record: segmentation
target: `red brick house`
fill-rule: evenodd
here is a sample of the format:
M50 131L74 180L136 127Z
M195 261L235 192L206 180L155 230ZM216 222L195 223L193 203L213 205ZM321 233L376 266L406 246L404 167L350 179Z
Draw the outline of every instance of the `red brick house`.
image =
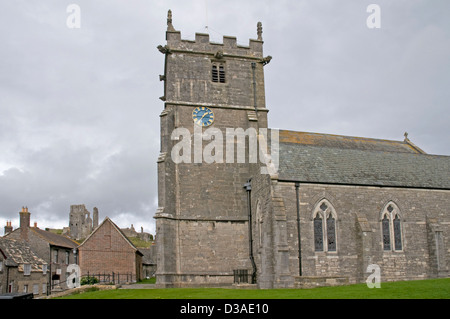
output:
M134 245L123 233L118 226L107 217L104 221L94 230L78 248L79 264L82 276L101 274L114 274L116 277L119 273L123 279L123 275L129 274L131 281L140 281L143 277L142 258L142 254Z

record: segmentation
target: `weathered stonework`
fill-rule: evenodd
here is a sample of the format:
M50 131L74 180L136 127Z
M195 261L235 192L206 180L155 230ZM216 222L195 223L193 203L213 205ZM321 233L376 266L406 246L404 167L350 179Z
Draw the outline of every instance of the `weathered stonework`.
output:
M98 209L94 206L93 213L93 218L90 217L90 212L86 209L85 205L70 205L69 224L69 236L76 240L81 240L87 238L98 225Z
M159 77L165 81L164 97L165 107L161 115L161 153L158 159L159 209L155 216L157 227L158 264L157 283L163 286L210 285L233 284L233 269L251 269L248 253L248 224L246 195L243 186L251 171L257 168L257 164L208 164L174 163L171 157L171 149L178 141L170 139L175 128L187 128L193 133L194 127L192 112L196 106L207 106L213 110L215 118L214 126L224 132L226 128L267 127L267 111L265 107L264 88L262 40L251 40L248 47L237 45L236 38L224 36L222 44L209 42L209 34L196 34L195 41L182 40L180 32L174 29L171 20L166 34L167 45L158 49L165 54L165 74ZM225 67L226 83L216 83L211 80L211 63L220 63ZM255 95L252 88L256 88Z

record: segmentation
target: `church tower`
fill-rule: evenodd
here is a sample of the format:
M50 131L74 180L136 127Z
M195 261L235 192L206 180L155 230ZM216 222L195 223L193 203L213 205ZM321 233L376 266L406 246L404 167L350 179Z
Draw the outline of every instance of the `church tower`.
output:
M249 223L247 195L244 185L260 165L250 153L255 150L250 148L251 133L267 128L267 112L264 89L264 67L272 57L263 57L262 25L257 23L257 39L250 39L248 46L238 45L235 37L223 36L223 43L211 43L208 34L196 33L195 40L184 40L172 24L172 14L169 9L167 21L166 46L158 46L158 50L165 55L164 74L159 77L164 83L164 95L160 98L164 103L164 109L160 115L161 135L161 148L158 160L158 209L155 215L158 256L157 284L166 287L233 284L236 270L252 272L252 261L249 250ZM239 147L245 142L244 152L239 154ZM246 134L243 141L237 136L242 132Z

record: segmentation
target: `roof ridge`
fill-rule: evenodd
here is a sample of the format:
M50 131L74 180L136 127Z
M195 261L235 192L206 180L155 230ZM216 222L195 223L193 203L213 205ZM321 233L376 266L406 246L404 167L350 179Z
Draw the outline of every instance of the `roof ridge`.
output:
M109 220L113 225L119 232L124 238L134 249L138 250L138 249L131 241L123 232L118 225L116 225L109 217L105 217L109 219Z
M30 231L31 230L36 234L43 239L47 241L51 244L55 246L61 246L57 243L56 243L49 238L43 235L45 234L45 235L49 234L51 236L57 236L63 238L72 242L76 245L78 246L80 244L69 237L61 234L58 234L51 232L35 227L29 227Z
M286 143L304 145L316 146L332 148L347 149L374 150L387 152L423 154L425 153L419 148L411 143L404 141L365 137L350 136L324 133L305 132L301 131L284 130L280 130L279 135L279 139L280 143Z
M373 140L380 141L393 142L401 144L408 144L404 141L398 140L394 140L379 138L365 137L361 136L345 135L338 134L324 133L310 132L304 131L300 131L288 130L280 129L279 131L298 133L309 134L320 135L324 136L343 137L343 138L360 139Z

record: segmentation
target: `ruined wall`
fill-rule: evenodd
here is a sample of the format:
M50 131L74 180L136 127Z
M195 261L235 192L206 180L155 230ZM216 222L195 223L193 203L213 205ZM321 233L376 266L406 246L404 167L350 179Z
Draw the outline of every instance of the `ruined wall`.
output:
M98 225L98 209L94 206L93 213L93 220L90 216L90 212L86 208L84 204L80 205L70 205L69 226L69 236L74 239L77 240L85 239Z

